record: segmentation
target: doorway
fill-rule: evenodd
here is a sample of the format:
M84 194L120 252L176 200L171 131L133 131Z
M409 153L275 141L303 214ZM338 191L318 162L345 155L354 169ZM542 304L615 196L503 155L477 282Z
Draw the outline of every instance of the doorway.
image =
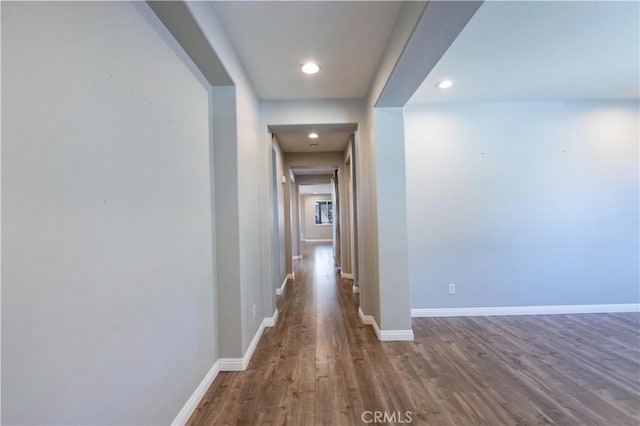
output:
M308 243L333 245L334 267L341 277L353 279L353 273L355 258L353 254L353 192L351 188L355 183L352 177L354 134L358 125L354 123L341 124L289 125L268 126L273 142L272 161L281 165L280 171L284 192L284 196L278 207L280 214L284 214L284 220L277 231L286 234L281 249L286 260L286 276L294 278L295 264L303 254L304 245ZM274 188L279 185L278 181L274 181Z

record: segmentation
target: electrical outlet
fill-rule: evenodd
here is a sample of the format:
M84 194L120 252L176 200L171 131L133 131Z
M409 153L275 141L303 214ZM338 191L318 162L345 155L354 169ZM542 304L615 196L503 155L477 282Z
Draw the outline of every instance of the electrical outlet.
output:
M256 317L256 305L253 305L252 310L252 318L255 319Z
M449 294L453 295L454 293L455 295L455 285L454 283L450 283L449 286Z

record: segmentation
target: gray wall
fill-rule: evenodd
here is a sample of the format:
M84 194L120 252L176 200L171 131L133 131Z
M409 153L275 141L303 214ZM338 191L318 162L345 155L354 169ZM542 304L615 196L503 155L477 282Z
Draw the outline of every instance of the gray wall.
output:
M289 237L285 243L285 247L288 241L291 245L291 253L292 257L297 256L301 256L300 243L300 234L301 230L300 223L300 210L301 210L299 194L299 185L295 182L294 177L292 172L289 172L289 185L290 211L291 223L289 229Z
M285 252L286 240L290 240L291 232L291 227L285 225L285 216L290 214L290 206L284 203L285 185L289 187L292 183L288 175L289 173L284 170L284 160L282 151L278 141L275 137L272 141L275 154L276 181L274 197L277 208L277 213L273 224L277 223L276 234L273 238L274 245L273 258L273 283L279 288L285 277L288 264L291 260L289 255L287 259ZM282 183L283 176L287 179L286 183Z
M305 240L333 240L333 225L315 225L315 202L321 200L331 200L332 198L330 194L320 194L316 195L301 195L301 215L303 235Z
M339 185L341 189L340 196L341 221L340 225L341 235L341 259L342 273L353 274L351 246L351 214L352 204L351 206L352 191L349 185L349 179L351 172L351 163L347 164L347 154L350 159L351 143L350 141L345 150L345 160L343 166L344 174L339 176Z
M211 117L212 123L214 183L213 187L215 210L216 247L218 310L219 318L224 318L225 324L219 331L219 354L222 358L235 356L242 353L242 341L237 337L242 335L242 299L241 274L238 260L240 253L240 230L238 194L239 186L237 168L237 128L235 124L237 120L236 90L234 86L212 87Z
M266 212L271 210L270 200L266 195L271 184L271 171L269 167L271 154L271 145L263 143L262 137L266 132L266 127L259 124L260 111L258 101L252 86L227 36L211 2L189 2L188 6L196 22L222 62L226 70L233 80L236 106L235 119L226 124L236 128L235 158L230 157L227 161L233 161L233 179L237 178L237 195L228 199L237 204L228 204L230 208L237 209L238 223L238 257L224 266L237 269L239 273L239 281L230 280L218 283L220 289L239 286L240 306L234 306L236 313L232 319L225 318L226 321L240 322L241 335L224 328L221 331L221 356L237 358L243 356L264 317L272 316L275 306L275 293L271 289L271 253L269 233L272 225ZM222 345L223 341L236 340L232 345ZM216 181L216 190L225 183ZM256 317L253 316L253 305L256 305ZM239 338L241 345L236 344Z
M374 108L374 131L371 137L371 141L375 148L374 157L376 161L375 175L378 264L378 275L380 307L380 324L381 329L402 330L411 330L410 301L410 290L408 272L408 252L406 184L404 145L404 120L402 108Z
M637 102L556 103L517 103L457 104L407 107L405 116L410 277L412 308L424 308L575 304L635 303L639 302L638 251L638 171L639 111ZM448 295L448 283L456 283L456 295Z
M217 358L214 266L212 244L208 93L204 80L144 3L2 3L2 263L2 424L167 424L172 420Z
M389 199L397 199L394 186L384 184L378 187L377 175L382 175L401 185L400 189L404 196L404 163L400 168L386 167L390 164L398 164L397 152L393 154L390 163L380 154L402 145L402 131L392 125L387 129L376 128L381 124L386 128L386 123L376 122L375 106L397 64L407 42L424 11L426 2L405 2L402 6L366 98L360 129L360 135L356 135L355 142L356 161L355 165L357 186L356 205L358 269L357 273L360 286L360 304L364 314L373 316L381 329L407 330L411 328L409 297L408 267L405 262L397 271L400 279L380 277L380 269L391 271L399 266L397 256L388 259L379 253L380 249L387 251L393 247L399 247L406 251L406 220L401 214L379 215L378 206L378 197L382 196L382 203ZM393 217L393 223L383 223L381 230L379 220L386 220L389 216ZM392 292L394 297L387 299L382 295L387 292ZM381 246L378 236L383 236L387 239ZM389 226L400 232L386 232ZM382 138L377 139L377 132Z

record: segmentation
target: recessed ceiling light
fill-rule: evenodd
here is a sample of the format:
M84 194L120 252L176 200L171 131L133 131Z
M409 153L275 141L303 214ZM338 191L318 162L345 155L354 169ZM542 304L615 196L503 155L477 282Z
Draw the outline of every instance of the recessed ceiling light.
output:
M317 133L313 132L309 133L308 137L312 139L317 139L319 137Z
M448 79L447 79L439 81L436 85L436 87L440 89L445 89L449 88L453 86L453 81Z
M301 70L306 74L314 74L318 72L320 68L319 65L313 62L308 62L303 65L302 64Z

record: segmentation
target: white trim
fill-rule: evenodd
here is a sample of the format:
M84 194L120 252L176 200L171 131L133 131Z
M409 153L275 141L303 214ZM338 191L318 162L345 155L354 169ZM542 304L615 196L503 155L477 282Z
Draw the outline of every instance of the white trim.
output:
M246 355L242 358L219 358L220 367L220 371L244 371L248 366L249 361L248 360L245 362Z
M352 288L352 292L358 294L356 293L360 293L360 288L357 284L353 284Z
M302 259L302 255L296 255L292 257L292 260L295 260Z
M379 334L379 329L377 324L373 316L369 315L365 315L361 307L359 307L358 312L361 322L365 325L369 325L373 326L376 336L380 335Z
M171 424L173 426L182 426L186 424L220 371L242 371L246 369L258 343L266 327L272 327L276 325L278 317L278 310L276 309L271 317L264 318L259 327L250 345L242 358L222 358L216 361L184 405Z
M304 242L333 242L333 239L303 239Z
M195 410L220 371L220 363L218 359L213 365L182 408L171 424L173 426L182 426L186 424Z
M341 274L342 278L349 279L355 279L353 274L349 273L341 272Z
M287 279L292 279L292 281L295 277L295 272L291 272L293 273L287 274Z
M263 322L265 327L273 327L276 325L278 317L278 309L276 309L272 317L268 317L264 318Z
M244 371L247 367L262 335L266 327L272 327L276 324L278 316L277 308L272 316L264 318L259 327L244 355L242 358L222 358L218 360L220 369L220 371Z
M379 340L384 341L413 341L414 337L413 330L410 329L406 330L380 330L380 335Z
M220 367L220 371L244 371L248 365L248 360L245 365L244 358L219 358Z
M640 312L640 304L601 304L599 305L565 305L531 306L486 307L456 308L429 308L411 309L411 317L445 317L468 316L499 316L522 315L574 314L591 313L639 312Z
M280 295L284 292L287 282L289 278L287 274L284 279L280 287L275 289L276 295Z
M378 325L374 317L369 315L365 315L360 306L358 312L362 323L366 325L371 325L379 341L413 341L414 339L413 331L411 329L407 330L380 330Z

